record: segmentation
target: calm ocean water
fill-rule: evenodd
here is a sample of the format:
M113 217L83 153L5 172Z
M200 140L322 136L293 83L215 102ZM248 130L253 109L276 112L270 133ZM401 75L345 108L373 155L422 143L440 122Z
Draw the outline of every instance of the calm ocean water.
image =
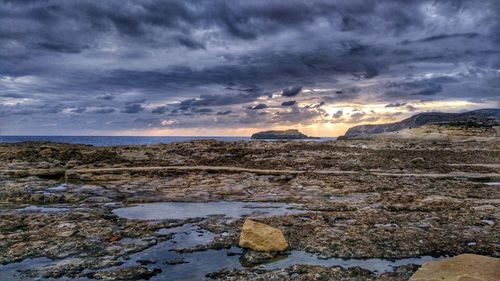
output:
M226 141L230 142L237 141L250 141L250 137L218 137L216 136L212 137L198 136L200 137L192 136L187 137L179 136L157 137L127 136L0 136L0 143L10 143L28 141L46 141L77 144L87 144L97 146L129 145L146 145L160 143L164 143L181 142L195 140L211 139L221 141ZM320 141L333 140L336 138L322 138L318 140L313 141Z

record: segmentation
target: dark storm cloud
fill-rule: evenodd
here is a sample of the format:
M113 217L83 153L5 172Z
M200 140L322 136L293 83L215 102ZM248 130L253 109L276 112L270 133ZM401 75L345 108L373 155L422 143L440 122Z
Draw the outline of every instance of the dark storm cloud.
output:
M226 36L246 40L252 40L260 36L279 32L285 29L296 28L312 23L319 18L330 20L342 17L342 25L350 30L370 30L370 14L377 10L376 1L352 1L353 3L318 1L314 3L305 3L301 1L289 1L285 3L278 1L253 1L252 3L219 1L126 1L104 1L37 1L5 2L0 11L2 15L8 19L24 19L36 22L39 26L24 25L13 28L6 27L1 30L4 37L11 38L22 35L27 39L22 42L24 46L36 45L55 52L79 52L94 46L102 33L115 32L124 37L141 38L146 44L159 45L161 40L155 36L155 29L168 29L181 45L199 48L203 43L195 43L189 36L192 30L216 28ZM400 11L385 19L384 27L388 29L403 29L420 21L418 13ZM388 3L382 7L383 12L396 11L398 5ZM69 35L82 34L77 38L68 38ZM53 31L48 30L49 27L55 27ZM407 4L408 8L415 5ZM69 20L74 21L68 25Z
M269 107L265 104L261 103L259 104L248 107L247 108L247 109L252 110L259 110L264 109Z
M190 108L182 111L182 114L187 115L204 115L211 114L213 111L213 109L209 108Z
M319 108L325 105L326 103L323 101L320 102L316 104L310 104L303 107L307 108Z
M165 106L161 106L154 108L152 111L152 113L157 114L163 114L167 111L167 107Z
M228 111L221 111L217 112L217 115L227 115L232 113L232 111L230 110L226 110Z
M298 123L307 124L311 124L329 117L329 114L324 110L320 108L293 107L292 106L289 110L277 112L269 116L266 116L266 123L276 123L284 125Z
M30 108L17 104L14 106L7 106L0 104L0 115L4 116L15 115L22 115L45 114L54 114L63 112L64 107L60 105L52 105L48 104L35 106Z
M86 107L80 106L78 107L77 107L73 109L69 110L73 113L84 113L87 109Z
M15 93L0 93L0 97L13 98L24 98L25 96L21 94Z
M96 97L98 98L96 99L105 100L112 100L114 99L114 95L110 94L104 94Z
M394 107L401 107L406 105L406 103L391 103L384 106L387 108Z
M175 115L179 120L164 123L180 127L194 118L201 126L208 127L214 118L228 122L252 124L252 120L271 124L283 122L286 117L295 122L316 120L323 117L319 103L370 102L375 98L386 105L410 103L410 99L465 99L469 101L486 101L498 99L500 60L500 2L495 0L436 0L408 1L388 0L248 1L171 1L149 0L68 1L56 0L9 1L0 0L0 98L3 125L9 123L14 130L48 119L58 120L71 128L66 114L85 123L87 116L102 114L93 129L101 129L104 124L113 124L105 129L126 129L141 125L161 125L160 117ZM247 110L261 103L270 106L270 110ZM27 118L25 123L14 123L16 114ZM361 116L350 121L366 121L368 116ZM282 111L270 113L279 104ZM298 104L311 104L297 110ZM294 103L287 101L285 97L293 97Z
M97 109L88 110L88 112L89 112L97 114L107 114L112 113L116 111L114 108L95 108Z
M416 96L430 96L435 95L443 91L444 88L447 84L460 82L457 78L445 77L434 77L436 78L422 79L416 80L409 82L395 82L387 83L384 87L391 89L385 93L389 96L405 96L409 95ZM399 103L395 103L391 105L396 105ZM391 107L390 105L385 107Z
M205 95L207 94L202 95L198 98L194 98L181 101L179 105L182 108L198 106L218 106L238 104L250 102L254 101L260 97L264 94L257 92L253 92L251 93L239 93L235 94L215 95Z
M417 110L419 109L417 108L416 107L411 105L407 105L406 108L409 112L413 112Z
M205 45L204 44L193 39L188 37L179 37L177 40L180 44L188 48L193 49L205 49Z
M414 93L412 93L412 95L421 96L427 96L434 95L442 91L443 87L441 85L437 85L434 84L430 85L426 88L420 90Z
M281 104L281 105L286 107L287 106L292 106L296 104L296 101L294 100L290 100L292 101L286 101Z
M332 116L332 118L337 119L342 117L343 115L343 111L341 110L339 110L335 112Z
M75 53L73 54L79 53L86 49L91 48L88 46L72 46L68 44L59 44L44 42L45 43L40 43L36 44L35 49L39 48L40 49L48 51L58 52L65 53Z
M132 103L125 105L125 106L121 112L124 113L133 114L138 113L144 110L144 107L139 103Z
M412 41L410 40L406 40L402 42L402 44L419 43L424 43L442 40L448 39L463 38L468 39L472 39L479 36L479 34L477 33L456 33L454 34L442 34L431 36L416 40Z
M293 86L288 87L282 90L282 96L286 97L290 97L298 95L301 91L302 90L302 86L297 85L293 85Z

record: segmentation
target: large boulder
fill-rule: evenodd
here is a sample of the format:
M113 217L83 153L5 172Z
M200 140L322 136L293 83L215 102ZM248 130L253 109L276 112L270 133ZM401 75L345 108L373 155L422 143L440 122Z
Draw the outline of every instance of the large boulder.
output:
M249 219L246 219L243 225L240 237L239 243L240 247L247 248L257 251L268 252L283 251L288 248L288 244L281 230L262 223L259 223Z
M410 279L410 281L495 281L500 280L500 259L473 254L463 254L454 257L441 260L433 261L426 263L415 272Z

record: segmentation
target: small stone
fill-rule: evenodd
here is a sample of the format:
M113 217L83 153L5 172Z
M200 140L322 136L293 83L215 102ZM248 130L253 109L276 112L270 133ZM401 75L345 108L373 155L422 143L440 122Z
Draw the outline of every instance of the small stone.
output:
M492 220L482 220L482 222L488 225L492 226L496 223Z
M138 263L141 265L147 265L154 264L157 262L150 260L144 259L141 259L137 260L137 264Z
M57 233L56 235L60 237L69 237L75 234L77 232L73 230L65 230L67 231L62 231Z
M414 158L410 160L410 164L411 163L414 165L422 165L426 163L425 159L421 157L416 157L418 158Z
M227 254L227 256L232 256L243 255L240 253L234 252L228 251Z
M165 264L170 265L175 265L189 263L183 258L173 258L175 259L167 260L165 263Z
M262 223L259 223L249 219L244 222L242 229L240 237L239 246L245 248L249 248L256 251L270 252L277 251L283 251L288 248L288 244L281 230Z
M40 150L40 154L43 156L51 156L54 152L54 150L52 148L48 147L46 148L44 148Z
M113 233L112 233L110 241L112 242L116 242L122 239L121 236L117 235L119 234Z
M154 276L162 272L162 270L158 268L153 269L149 269L143 266L136 266L132 267L119 268L114 270L98 272L90 273L86 276L93 279L108 280L138 280L149 279Z

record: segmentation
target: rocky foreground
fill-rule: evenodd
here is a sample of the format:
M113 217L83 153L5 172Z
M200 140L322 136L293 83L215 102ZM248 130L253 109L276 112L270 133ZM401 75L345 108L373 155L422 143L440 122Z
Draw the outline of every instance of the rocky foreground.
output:
M194 271L217 258L219 267L208 268L203 278L225 280L408 280L422 265L410 263L379 271L357 266L331 266L295 263L273 269L273 265L296 256L312 254L318 261L339 258L361 262L373 258L389 261L426 257L430 259L468 253L500 258L500 189L500 146L498 135L489 133L479 137L451 137L429 138L410 132L403 137L372 138L329 142L232 142L201 141L143 146L99 147L50 143L0 144L0 275L16 280L58 278L122 280L152 279L175 280L187 273L176 269L185 268ZM142 220L117 216L115 209L141 203L182 202L280 202L294 204L296 212L271 216L251 215L253 221L271 226L282 231L288 247L284 252L264 254L239 247L241 230L247 215L239 216L216 215L191 218ZM156 247L168 244L176 258L164 258ZM194 243L186 243L178 239L180 233L186 233ZM225 259L231 259L235 264L224 263ZM209 238L201 242L194 237ZM199 260L189 259L196 254Z

